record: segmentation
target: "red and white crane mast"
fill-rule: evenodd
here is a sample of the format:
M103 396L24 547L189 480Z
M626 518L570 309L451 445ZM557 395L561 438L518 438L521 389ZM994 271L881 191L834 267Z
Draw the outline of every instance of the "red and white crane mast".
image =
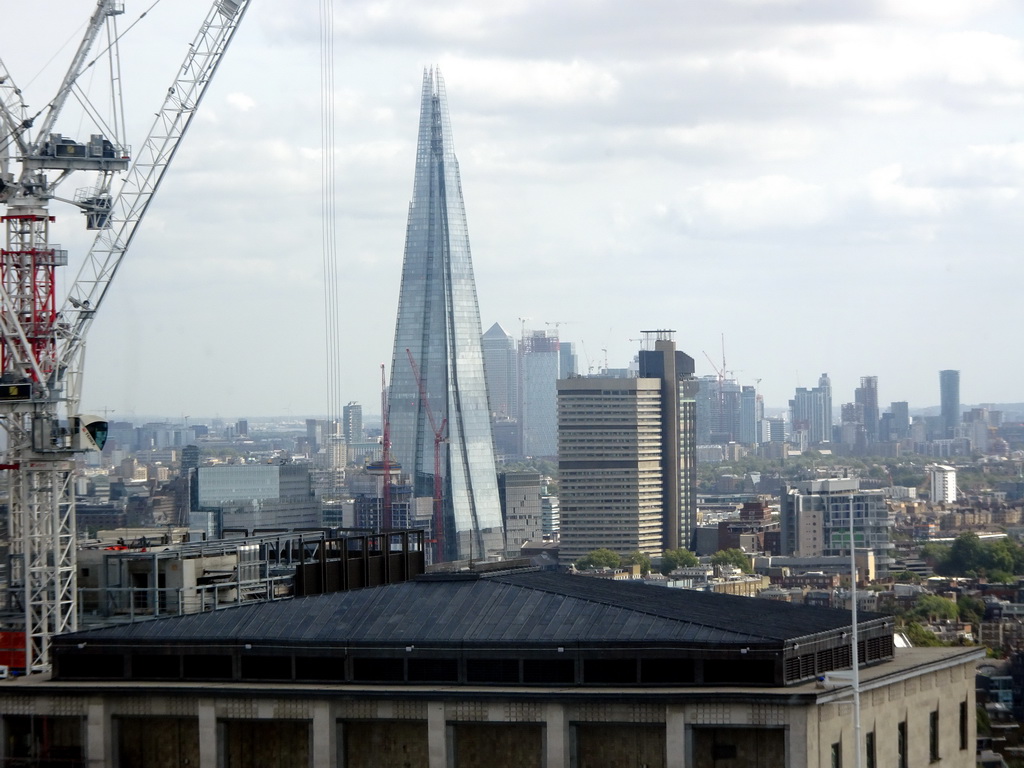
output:
M147 139L133 159L118 130L122 124L117 19L124 11L119 0L97 0L80 44L54 98L39 113L31 114L4 63L0 63L0 216L6 236L0 254L0 425L6 433L7 447L1 467L7 471L9 515L8 608L23 616L26 673L47 670L50 637L77 628L76 534L73 487L74 453L103 445L106 421L78 414L86 332L225 51L251 0L214 0L169 88ZM89 53L103 29L107 33L113 113L109 126L80 142L53 131L68 98L73 92L90 114L97 115L78 86L79 76L93 65ZM98 234L59 310L56 294L57 267L67 266L67 252L51 241L51 199L71 203L86 213L86 227ZM77 171L92 174L95 182L77 193L73 200L57 197L56 188ZM115 174L128 170L118 194L110 194Z

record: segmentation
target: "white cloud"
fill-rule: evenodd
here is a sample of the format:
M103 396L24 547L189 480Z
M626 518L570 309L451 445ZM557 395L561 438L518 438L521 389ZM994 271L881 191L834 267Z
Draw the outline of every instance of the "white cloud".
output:
M243 93L237 92L227 94L225 101L231 106L241 112L249 112L256 104L255 100L251 97Z
M944 206L939 191L933 188L905 183L903 168L899 163L871 170L866 177L866 189L871 200L887 214L918 216L936 216L943 212Z
M829 208L825 190L820 186L779 175L771 175L751 179L734 181L709 181L689 191L677 204L687 228L697 233L714 234L740 233L758 230L797 229L820 223L828 216Z

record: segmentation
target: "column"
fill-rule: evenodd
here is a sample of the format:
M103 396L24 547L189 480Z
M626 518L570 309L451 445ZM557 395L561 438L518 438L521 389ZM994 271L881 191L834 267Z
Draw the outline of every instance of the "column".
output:
M687 755L685 708L681 705L667 705L666 710L666 768L685 768Z
M108 708L105 701L101 698L90 699L87 705L86 736L86 756L88 768L104 768L115 763L113 756L112 729Z
M445 715L445 707L443 702L427 702L428 740L429 768L448 768L447 725Z
M550 703L545 706L545 726L546 768L568 768L570 757L569 745L570 741L569 728L564 705L557 703Z
M337 761L337 727L330 702L320 701L313 704L312 738L312 763L315 768L335 768Z
M214 700L210 699L200 699L197 705L197 709L199 724L199 754L200 768L218 768L218 740L216 710Z

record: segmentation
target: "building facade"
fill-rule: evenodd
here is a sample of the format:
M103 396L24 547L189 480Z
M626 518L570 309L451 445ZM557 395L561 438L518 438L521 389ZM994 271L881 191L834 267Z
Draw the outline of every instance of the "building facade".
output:
M860 616L860 732L853 721L850 685L829 675L850 665L849 612L557 574L504 572L488 576L463 573L383 587L209 612L58 637L53 677L7 681L0 693L0 750L11 765L44 752L78 766L173 764L211 768L243 766L333 768L497 768L595 768L644 765L653 768L829 768L853 764L858 739L867 765L974 768L976 728L974 667L984 651L974 648L893 649L891 617Z
M957 499L957 490L956 469L952 466L935 464L926 467L930 481L930 499L932 503L955 503Z
M943 439L951 439L955 437L956 428L961 419L960 388L960 370L941 370L939 374L940 380L940 403L942 434L938 436Z
M677 350L669 332L660 330L648 349L639 354L640 378L584 377L558 381L558 421L560 489L560 561L567 566L594 549L607 548L626 556L637 551L657 556L665 548L691 547L696 528L696 409L693 359Z
M520 360L522 387L521 394L521 414L523 454L532 457L551 457L556 455L558 450L557 419L557 384L560 374L560 343L556 334L542 331L535 331L522 339L520 346Z
M807 557L848 555L850 550L850 516L852 511L854 545L856 549L868 549L874 552L876 571L879 578L887 577L893 561L892 553L895 547L890 535L894 522L883 490L861 490L859 479L830 479L796 483L782 488L780 513L782 554Z
M443 530L436 532L444 560L486 557L504 550L481 336L481 328L458 164L454 151L445 88L437 69L424 72L413 198L410 202L388 403L392 457L413 477L416 497L432 497L434 485L435 446L439 446L443 488ZM430 420L443 427L444 435L436 436Z
M818 386L814 388L797 388L794 399L790 401L792 432L805 432L808 445L816 445L832 441L832 395L830 379L824 372L819 378Z

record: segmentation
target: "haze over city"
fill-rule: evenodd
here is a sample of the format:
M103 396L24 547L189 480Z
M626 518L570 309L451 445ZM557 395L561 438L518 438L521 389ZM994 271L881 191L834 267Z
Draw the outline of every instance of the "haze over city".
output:
M483 326L499 321L511 334L559 321L562 339L576 342L581 369L626 366L643 328L669 327L703 374L714 373L703 352L719 363L724 333L728 369L777 408L827 370L839 401L849 399L861 375L879 376L879 401L908 400L913 408L938 405L938 369L960 369L962 402L1018 402L1022 362L1005 350L1022 269L1010 248L1021 240L1023 19L1009 2L877 2L829 6L808 2L739 0L719 3L521 3L492 8L475 3L346 3L335 10L338 293L341 323L339 390L344 400L379 402L379 363L390 362L423 67L436 61L444 71L465 198ZM83 406L117 414L313 414L327 411L321 229L320 39L316 5L255 4L91 331ZM65 68L83 21L79 2L49 1L6 9L0 48L29 106L40 108ZM143 137L205 2L158 3L123 40L129 136ZM58 241L69 250L72 274L90 241L75 210L56 208ZM50 39L72 41L58 56L26 33L43 15ZM129 1L123 31L149 6Z

